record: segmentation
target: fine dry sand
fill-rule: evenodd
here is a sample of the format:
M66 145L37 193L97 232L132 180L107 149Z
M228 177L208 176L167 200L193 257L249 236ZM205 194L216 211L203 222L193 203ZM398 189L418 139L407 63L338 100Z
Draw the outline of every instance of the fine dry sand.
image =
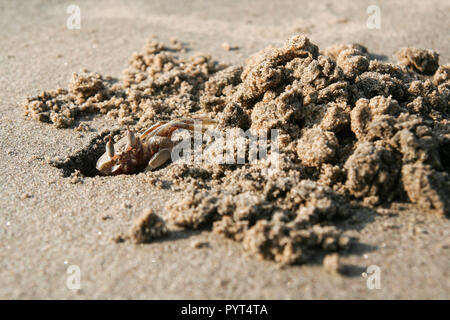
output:
M53 1L1 2L0 101L0 180L0 298L55 298L222 299L300 299L379 298L396 299L420 298L446 299L450 298L449 262L450 252L449 219L428 214L412 207L400 210L380 210L378 214L362 213L353 217L352 229L346 235L359 239L349 252L341 253L340 260L346 271L342 276L327 272L335 262L333 257L326 258L325 269L320 259L298 266L279 267L276 263L248 256L241 245L207 230L173 231L168 236L147 244L118 243L111 240L129 229L144 210L149 208L166 219L166 204L178 195L150 185L144 174L109 177L82 177L80 181L64 177L60 170L48 164L48 159L65 158L84 148L103 130L120 129L115 120L95 116L87 122L90 130L58 129L51 125L26 119L20 104L26 96L37 96L41 91L67 86L72 74L84 68L120 79L132 52L137 51L154 35L167 44L175 36L188 50L186 56L198 51L211 55L216 61L241 65L248 56L270 45L280 46L292 35L303 33L322 49L337 43L361 43L381 60L395 61L393 54L402 47L430 48L440 53L440 64L449 64L450 44L448 36L450 4L440 1L419 2L393 1L381 4L381 30L369 30L366 26L368 1L321 2L316 5L306 1L286 1L281 4L264 0L242 2L202 1L135 1L131 4L124 1L81 1L81 30L68 30L66 24L68 2ZM381 267L381 290L369 290L362 275L370 264ZM79 266L81 271L81 290L70 290L66 285L69 265Z

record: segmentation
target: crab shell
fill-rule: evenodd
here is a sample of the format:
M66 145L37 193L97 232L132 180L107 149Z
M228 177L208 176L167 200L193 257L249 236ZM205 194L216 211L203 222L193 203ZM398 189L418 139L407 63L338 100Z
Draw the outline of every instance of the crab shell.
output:
M135 138L131 131L128 131L128 136L123 138L116 143L115 148L118 152L114 152L114 147L111 153L106 152L97 160L96 167L103 175L110 175L127 174L139 172L146 168L154 169L159 167L168 161L171 157L171 151L175 144L171 139L173 132L178 129L186 129L194 132L194 128L195 121L199 121L203 124L210 125L216 123L212 120L180 119L176 119L169 122L159 122L148 129L141 135Z
M139 172L147 166L151 156L151 151L146 143L142 143L141 139L137 138L134 144L130 146L127 143L127 137L124 137L117 142L116 147L119 151L111 158L106 151L98 160L95 167L104 175L115 175Z

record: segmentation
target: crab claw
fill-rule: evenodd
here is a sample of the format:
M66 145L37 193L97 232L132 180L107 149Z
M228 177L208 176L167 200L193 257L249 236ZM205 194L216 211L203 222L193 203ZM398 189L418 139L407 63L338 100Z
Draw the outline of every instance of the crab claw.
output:
M162 149L154 155L153 156L150 160L148 164L149 169L151 170L157 168L161 166L168 161L171 157L171 153L170 149Z
M127 129L127 148L133 146L135 143L136 139L134 134L133 131L130 130L128 126Z
M115 153L114 144L113 144L111 135L109 135L109 138L107 143L106 144L106 151L108 155L110 158L114 157Z

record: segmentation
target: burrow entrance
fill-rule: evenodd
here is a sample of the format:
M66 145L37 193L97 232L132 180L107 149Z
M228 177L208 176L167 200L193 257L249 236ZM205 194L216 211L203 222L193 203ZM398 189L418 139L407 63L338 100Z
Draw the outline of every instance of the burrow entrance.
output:
M62 160L58 161L51 161L51 165L59 169L61 169L64 177L70 177L77 169L83 176L90 177L94 177L100 175L100 173L96 168L96 163L98 159L105 151L105 144L106 146L105 138L110 134L114 136L120 133L119 129L114 131L107 131L101 133L92 139L88 145Z

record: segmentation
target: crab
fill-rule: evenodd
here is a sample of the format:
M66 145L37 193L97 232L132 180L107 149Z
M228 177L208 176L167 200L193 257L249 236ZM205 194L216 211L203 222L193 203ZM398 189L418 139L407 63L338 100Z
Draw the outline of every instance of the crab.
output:
M99 172L104 175L110 175L129 174L139 172L145 169L152 170L160 167L171 159L171 152L176 143L171 140L173 133L178 129L184 129L193 132L197 125L201 125L202 132L208 126L216 123L212 120L208 119L195 119L182 118L169 121L162 121L158 122L145 131L140 136L136 137L132 130L128 128L126 136L117 142L115 147L109 134L106 146L106 152L97 160L96 167Z

